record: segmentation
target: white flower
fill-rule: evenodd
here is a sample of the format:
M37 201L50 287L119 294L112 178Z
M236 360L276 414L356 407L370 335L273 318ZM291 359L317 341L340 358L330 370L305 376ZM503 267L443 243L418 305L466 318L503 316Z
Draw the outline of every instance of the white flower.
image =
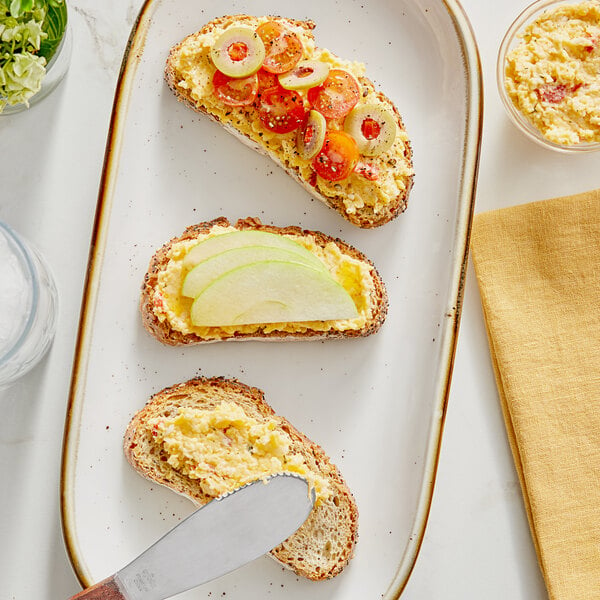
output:
M13 56L12 60L6 64L0 72L0 95L5 96L10 105L21 103L27 103L29 98L39 91L45 74L45 59L30 53L21 53Z

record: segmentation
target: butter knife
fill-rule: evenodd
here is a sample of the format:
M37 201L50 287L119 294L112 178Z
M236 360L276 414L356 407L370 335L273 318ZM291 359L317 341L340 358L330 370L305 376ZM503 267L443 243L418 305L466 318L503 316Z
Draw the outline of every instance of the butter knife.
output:
M162 600L222 576L263 555L289 537L304 523L314 504L314 490L310 491L304 478L290 474L277 474L264 481L257 480L209 502L172 529L124 568L93 586L73 596L70 600Z

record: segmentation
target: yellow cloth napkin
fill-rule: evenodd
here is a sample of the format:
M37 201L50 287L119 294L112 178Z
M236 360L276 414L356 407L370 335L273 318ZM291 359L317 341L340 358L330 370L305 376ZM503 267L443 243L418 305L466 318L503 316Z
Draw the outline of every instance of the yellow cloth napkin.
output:
M551 600L600 600L600 189L579 195L542 201L478 214L474 220L471 249L481 296L492 359L508 435L521 485L535 547Z

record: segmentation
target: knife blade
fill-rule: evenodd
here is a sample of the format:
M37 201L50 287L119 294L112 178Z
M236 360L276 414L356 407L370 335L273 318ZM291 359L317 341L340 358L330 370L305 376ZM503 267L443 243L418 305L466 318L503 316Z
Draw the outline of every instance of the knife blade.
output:
M271 476L265 481L257 480L209 502L172 529L125 567L97 584L73 596L70 600L162 600L217 578L263 555L286 539L302 525L310 513L315 501L314 489L309 492L307 481L298 475L284 473Z

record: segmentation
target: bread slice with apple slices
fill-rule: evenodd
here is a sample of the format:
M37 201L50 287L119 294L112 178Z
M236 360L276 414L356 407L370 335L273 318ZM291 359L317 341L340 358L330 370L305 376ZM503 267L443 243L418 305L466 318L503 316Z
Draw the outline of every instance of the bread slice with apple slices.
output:
M378 331L386 317L388 302L385 286L374 265L363 253L343 241L317 231L304 230L295 226L281 227L263 224L256 218L239 219L233 226L225 217L187 227L182 235L171 240L156 252L152 258L142 286L140 306L144 326L158 340L167 345L183 345L230 340L308 340L312 339L367 336Z
M387 223L405 210L414 175L410 141L399 111L393 101L365 76L365 65L355 60L346 60L314 42L315 22L271 16L259 17L241 14L224 16L210 21L198 32L188 36L170 50L165 69L166 82L177 98L195 111L205 114L247 145L272 159L313 196L338 212L350 222L362 228L374 228Z
M165 389L153 395L145 407L135 414L127 428L124 438L124 450L128 461L139 474L187 497L198 505L204 505L213 498L255 479L262 479L276 472L292 472L305 477L316 494L316 503L306 522L289 538L271 551L271 556L300 575L316 581L333 577L342 571L352 556L357 538L358 511L353 497L339 471L320 446L313 442L282 417L275 414L260 390L233 380L218 378L197 378Z

